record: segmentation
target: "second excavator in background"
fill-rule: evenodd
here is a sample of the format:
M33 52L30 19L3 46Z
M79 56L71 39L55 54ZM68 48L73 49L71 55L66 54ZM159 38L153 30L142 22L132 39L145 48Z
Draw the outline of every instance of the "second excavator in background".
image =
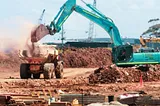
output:
M141 49L140 47L141 52L148 52L146 51L151 52L159 52L160 47L159 49L160 37L160 24L157 24L150 26L145 32L144 31L140 37L140 39ZM153 21L156 22L154 21L159 21L159 18L155 18L157 19L152 19L147 22L149 23Z
M124 66L128 67L137 65L160 64L160 52L151 52L135 53L134 54L132 45L122 43L121 36L117 27L111 18L107 17L96 8L90 4L87 4L87 3L83 1L86 5L88 7L93 11L95 12L93 13L87 10L76 4L76 0L67 0L60 9L60 10L56 16L55 17L53 21L51 21L50 25L45 26L45 25L42 24L39 26L37 28L31 35L31 42L37 42L45 36L49 34L52 35L53 35L61 31L61 28L63 24L69 17L74 11L78 13L97 24L103 28L109 35L113 43L112 44L112 61L118 66Z

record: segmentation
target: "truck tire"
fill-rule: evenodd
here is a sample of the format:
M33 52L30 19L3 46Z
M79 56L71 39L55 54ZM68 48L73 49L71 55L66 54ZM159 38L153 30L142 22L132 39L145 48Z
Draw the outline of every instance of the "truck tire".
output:
M39 79L40 77L40 73L36 73L38 74L33 74L33 78L35 79Z
M58 62L58 63L55 69L55 75L57 79L62 79L63 77L63 63L62 62Z
M20 66L20 78L22 79L26 79L31 78L31 74L29 72L29 64L22 63Z
M44 66L43 70L44 68L43 76L44 74L44 79L49 79L53 78L54 64L52 63L45 63Z

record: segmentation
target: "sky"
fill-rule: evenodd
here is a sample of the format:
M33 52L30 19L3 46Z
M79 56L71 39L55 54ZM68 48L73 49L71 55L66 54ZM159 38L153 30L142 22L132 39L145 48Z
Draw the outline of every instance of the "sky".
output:
M0 38L13 39L19 39L20 41L24 41L20 39L28 38L27 37L29 36L30 32L34 26L38 24L38 20L44 8L46 10L45 13L43 22L46 24L50 24L50 23L58 12L60 8L66 0L2 0L0 6L0 14L1 12L0 19ZM160 18L160 1L158 0L97 0L97 9L99 10L108 17L110 17L118 28L122 37L133 38L139 38L139 37L143 32L147 30L149 26L154 23L148 23L149 20L155 18ZM79 38L87 38L89 33L85 33L88 31L89 27L89 23L90 21L86 18L75 12L68 18L68 19L64 24L65 34L66 35L64 35L66 39ZM95 31L96 29L95 37L99 38L100 37L106 37L108 38L109 36L102 28L97 25L95 25ZM58 34L53 35L55 36L49 36L49 35L44 38L43 37L43 41L50 41L58 39L60 39L61 35L60 33ZM79 5L85 8L85 5L79 0L77 0L77 5ZM92 3L94 1L92 0L83 0L88 3ZM88 8L85 9L89 10Z

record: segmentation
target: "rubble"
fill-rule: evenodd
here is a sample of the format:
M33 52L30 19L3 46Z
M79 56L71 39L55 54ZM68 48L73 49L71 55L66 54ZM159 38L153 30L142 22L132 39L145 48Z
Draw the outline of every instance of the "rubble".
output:
M90 75L89 76L89 82L93 84L93 83L95 84L100 83L104 84L113 83L121 82L119 83L137 82L139 82L141 74L142 74L143 80L146 81L159 81L160 79L160 72L159 70L153 71L141 72L140 70L133 68L126 68L112 67L108 65L108 66L105 67L101 67L97 69Z

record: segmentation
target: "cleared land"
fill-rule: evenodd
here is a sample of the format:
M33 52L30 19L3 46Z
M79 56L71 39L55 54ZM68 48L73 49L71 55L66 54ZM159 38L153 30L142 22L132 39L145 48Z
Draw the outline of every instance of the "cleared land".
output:
M33 79L25 80L20 79L19 74L19 66L22 61L18 58L17 51L13 51L8 53L1 52L0 55L0 75L1 73L0 80L0 92L3 93L11 93L26 94L30 94L33 90L44 89L49 89L53 90L55 89L59 90L60 89L65 92L80 93L84 92L85 93L98 93L106 95L110 95L111 94L117 96L120 94L127 92L133 91L137 91L142 90L148 94L149 94L155 97L160 97L160 79L159 74L160 74L158 65L155 71L150 71L147 73L143 73L144 85L140 87L139 81L140 73L138 70L131 68L125 68L110 67L111 63L111 53L108 49L104 48L92 49L93 48L85 49L80 49L72 48L70 49L65 49L64 55L63 56L65 65L64 74L64 79L58 80L57 79L47 80L42 79L36 80ZM95 79L95 81L97 81L96 77L97 73L101 73L101 78L99 78L97 82L90 82L91 75L95 75L91 80ZM95 70L102 66L104 66L104 69L102 71L95 73ZM109 78L113 78L114 82L110 82ZM105 81L107 83L104 83L104 79Z

